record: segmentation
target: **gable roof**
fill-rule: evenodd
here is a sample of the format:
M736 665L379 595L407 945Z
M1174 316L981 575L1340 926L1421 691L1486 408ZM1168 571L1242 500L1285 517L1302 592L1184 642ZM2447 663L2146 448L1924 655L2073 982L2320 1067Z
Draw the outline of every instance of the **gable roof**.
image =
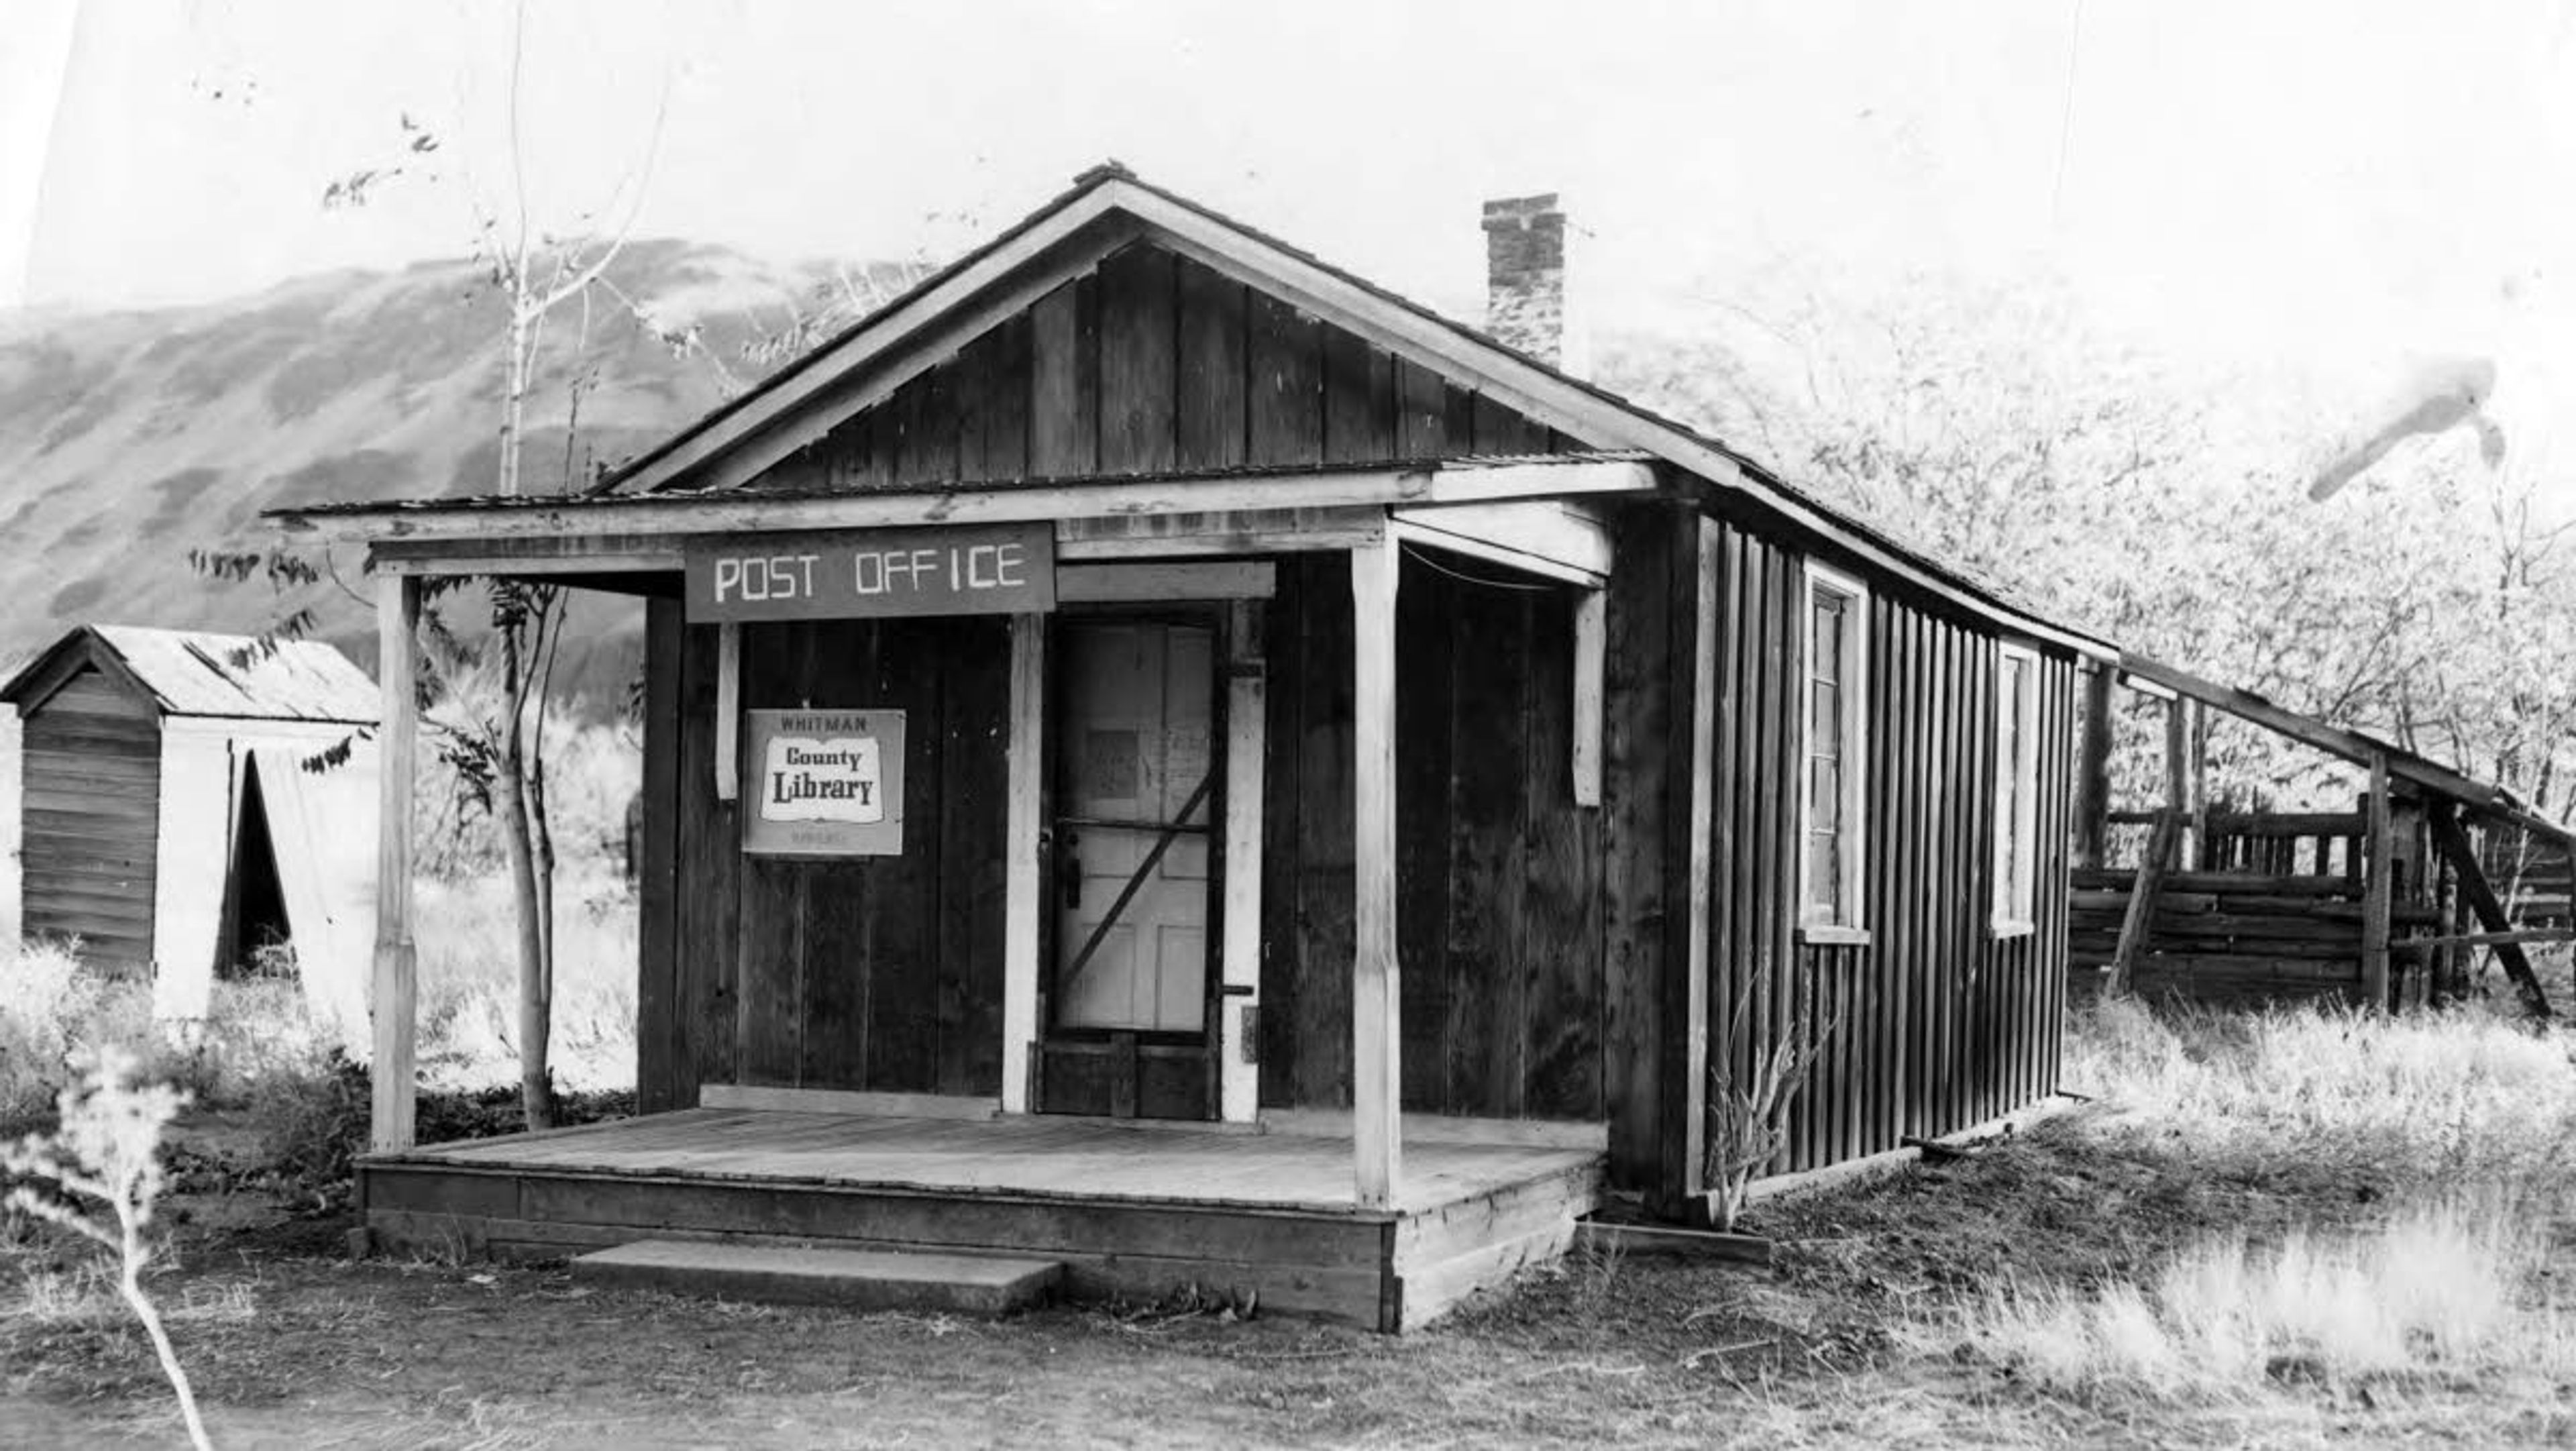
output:
M153 699L163 715L370 724L378 721L380 698L375 682L337 648L315 640L262 642L246 636L113 625L87 625L72 630L0 685L0 699L25 711L37 707L85 664L94 664Z
M549 496L533 511L495 500L351 501L264 511L292 531L330 519L338 537L361 540L475 538L506 516L592 530L648 498L716 504L952 357L969 342L1134 243L1151 243L1343 331L1603 457L1639 452L1656 460L1660 492L1710 503L1731 496L1818 540L1847 563L1951 601L2000 628L2107 662L2117 649L2089 629L2061 624L2005 582L1902 538L1898 531L1796 487L1712 438L1179 195L1147 183L1113 162L1084 173L1069 191L763 381L615 470L580 497ZM959 491L946 483L912 489L908 495L935 509Z
M741 394L604 476L595 493L719 490L739 484L822 437L834 422L883 397L954 350L923 344L975 331L1059 280L1052 272L1009 285L1053 254L1069 252L1077 264L1142 238L1278 297L1597 449L1645 451L1724 492L1743 497L1843 546L1871 565L1956 595L2020 628L2108 659L2110 645L2087 630L2056 623L2008 583L1925 550L1884 525L1794 485L1717 439L1522 352L1471 327L1111 163L1083 172L1066 192Z

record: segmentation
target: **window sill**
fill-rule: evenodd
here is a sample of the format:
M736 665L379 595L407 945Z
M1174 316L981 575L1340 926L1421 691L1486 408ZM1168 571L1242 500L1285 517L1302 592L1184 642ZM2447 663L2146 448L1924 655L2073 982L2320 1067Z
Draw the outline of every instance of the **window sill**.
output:
M1822 946L1870 946L1874 940L1872 932L1868 929L1852 926L1824 924L1805 924L1798 928L1798 939L1802 944Z
M2006 919L1995 919L1990 922L1990 933L1996 939L2009 939L2034 935L2036 931L2035 921Z

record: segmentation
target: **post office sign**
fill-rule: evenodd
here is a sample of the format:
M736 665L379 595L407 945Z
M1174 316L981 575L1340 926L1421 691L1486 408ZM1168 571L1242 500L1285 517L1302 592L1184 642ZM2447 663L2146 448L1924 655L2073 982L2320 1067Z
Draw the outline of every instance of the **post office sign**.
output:
M1016 524L792 535L754 535L690 549L685 560L687 617L693 621L736 622L896 616L1045 612L1055 608L1054 532L1049 521Z
M752 710L744 712L745 791L742 848L746 854L812 857L900 855L903 849L905 713L891 710Z

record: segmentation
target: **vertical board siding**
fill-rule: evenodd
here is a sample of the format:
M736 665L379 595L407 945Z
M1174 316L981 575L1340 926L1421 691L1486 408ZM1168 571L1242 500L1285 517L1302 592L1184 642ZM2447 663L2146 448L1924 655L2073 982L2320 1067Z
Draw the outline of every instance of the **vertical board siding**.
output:
M1571 803L1571 600L1563 590L1499 588L1468 582L1408 559L1398 597L1398 937L1401 975L1404 1109L1467 1116L1600 1119L1605 1109L1600 815ZM1340 555L1284 559L1271 618L1269 771L1266 783L1261 1100L1268 1107L1344 1107L1350 1102L1351 820L1350 604Z
M753 487L901 487L1042 477L1143 474L1242 467L1380 463L1414 459L1577 450L1585 445L1490 399L1447 383L1439 374L1167 250L1140 243L1118 251L894 390L884 401L839 423L814 447L754 481Z
M127 690L93 666L86 666L27 715L22 725L22 931L29 937L79 938L85 960L142 972L152 963L161 771L160 722L155 704Z
M699 1082L978 1095L999 1093L1008 643L998 616L875 622L840 621L745 627L741 663L743 708L902 709L906 714L903 854L816 862L741 856L738 805L714 798L715 627L685 627L678 655L675 800L664 807L676 815L669 1001L675 1041L646 1090L658 1101L693 1102Z
M1715 1070L1745 1090L1758 1049L1830 1023L1786 1117L1784 1146L1771 1172L1804 1170L1896 1148L1903 1137L1945 1134L2011 1112L2053 1089L2059 1064L2076 678L2070 657L2041 653L2035 930L2002 936L1992 926L1997 638L1909 597L1873 587L1867 613L1863 892L1867 944L1806 944L1797 932L1802 760L1804 559L1794 550L1731 522L1724 531L1715 808L1712 829L1710 1033Z

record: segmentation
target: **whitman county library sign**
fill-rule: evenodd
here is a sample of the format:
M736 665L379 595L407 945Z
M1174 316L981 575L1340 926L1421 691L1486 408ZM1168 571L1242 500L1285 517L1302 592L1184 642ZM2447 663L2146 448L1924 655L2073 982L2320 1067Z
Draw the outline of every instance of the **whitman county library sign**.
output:
M742 849L748 854L780 856L860 856L901 855L903 827L904 714L896 710L752 710L744 713L745 742L753 797L744 816Z
M1012 525L753 537L689 552L686 561L686 610L692 621L738 622L891 616L1050 612L1055 606L1054 526L1041 521Z

